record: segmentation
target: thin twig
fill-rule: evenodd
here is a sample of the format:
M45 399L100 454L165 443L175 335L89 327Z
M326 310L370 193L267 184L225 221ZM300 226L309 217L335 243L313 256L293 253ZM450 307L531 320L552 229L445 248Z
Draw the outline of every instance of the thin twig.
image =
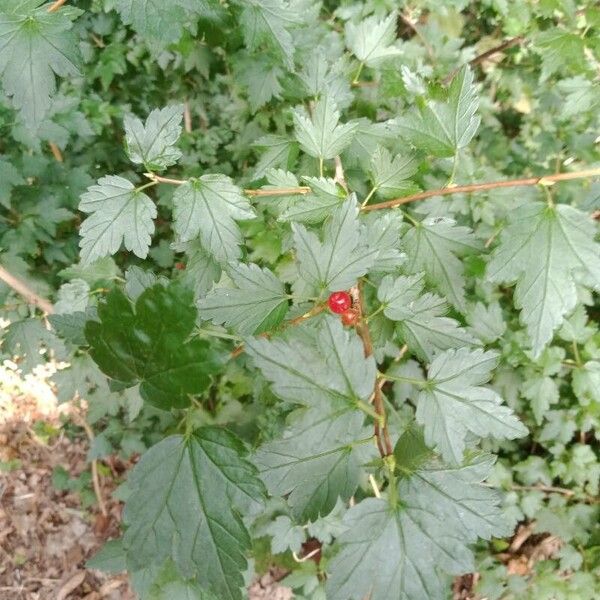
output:
M478 65L497 53L501 53L510 48L521 44L526 40L521 35L507 40L496 46L482 53L471 60L467 63L472 67ZM448 85L459 71L463 67L457 67L442 80L443 85Z
M189 103L187 99L184 102L184 109L183 113L184 129L187 133L192 133L192 121Z
M56 0L48 9L48 13L56 12L59 8L65 4L67 0Z
M188 180L182 180L163 177L159 176L154 173L148 172L143 175L153 182L158 183L162 183L174 185L182 185L188 182Z
M311 188L307 186L298 186L300 187L284 188L256 189L245 189L243 190L246 195L253 197L262 196L260 197L288 195L303 195L310 192ZM176 179L163 177L151 172L145 173L143 175L155 183L161 183L173 185L182 185L188 182L188 180Z
M49 142L49 146L53 156L54 157L56 161L61 163L64 161L62 153L59 147L53 142Z
M582 499L585 503L592 504L600 504L600 499L596 497L584 494L579 494L575 491L570 489L554 486L550 486L541 484L533 485L522 485L512 484L507 489L511 491L538 491L547 494L551 494L553 493L562 495L568 498L574 498ZM499 487L491 484L485 483L483 485L497 489Z
M361 210L366 211L386 209L421 200L437 196L441 196L453 194L478 192L492 189L525 186L531 186L539 184L543 185L547 185L558 182L563 181L594 177L600 176L600 168L596 168L566 173L552 174L546 176L489 182L449 187L434 190L430 190L407 196L383 202L365 206Z
M244 192L246 195L254 197L260 196L261 197L271 196L290 195L303 195L308 193L312 190L307 186L299 186L301 187L287 188L257 189L245 189Z
M98 466L98 462L96 458L91 461L92 481L95 495L102 515L106 517L108 513L102 493L99 479ZM90 443L90 446L93 442L95 437L90 425L86 422L84 417L75 410L70 413L76 423L83 428Z
M334 181L338 183L342 187L347 194L348 192L348 187L345 179L345 175L343 167L340 156L335 156L334 160L335 164L335 170Z
M380 383L376 376L374 384L373 399L373 406L380 419L375 419L374 430L378 449L382 458L393 454L393 445L388 431L386 415ZM359 284L352 289L353 303L358 315L358 322L357 331L363 342L363 348L365 357L370 357L373 353L373 343L368 325L363 315L363 302L361 285Z
M0 265L0 279L25 299L28 303L36 306L46 313L49 314L53 313L53 306L51 302L35 293L27 284L17 277L9 272Z

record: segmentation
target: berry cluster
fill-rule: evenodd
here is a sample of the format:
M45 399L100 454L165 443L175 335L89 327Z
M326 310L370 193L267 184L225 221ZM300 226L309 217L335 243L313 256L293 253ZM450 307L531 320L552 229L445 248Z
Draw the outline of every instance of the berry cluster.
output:
M345 291L338 291L330 294L328 301L328 305L331 311L336 314L340 314L342 322L345 326L353 326L357 323L358 316L357 312L352 307L352 299L349 293Z

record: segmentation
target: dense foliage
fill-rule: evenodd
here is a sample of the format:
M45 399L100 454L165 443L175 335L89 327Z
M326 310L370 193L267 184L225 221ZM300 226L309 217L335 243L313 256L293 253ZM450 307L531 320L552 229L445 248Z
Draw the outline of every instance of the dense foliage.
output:
M600 7L594 1L548 0L348 1L280 0L99 0L45 3L41 0L0 0L1 153L0 158L0 263L4 358L14 359L25 374L47 358L64 362L54 376L60 401L88 402L88 419L97 432L89 460L115 453L142 455L117 494L124 500L123 537L110 543L89 564L109 570L127 569L139 597L236 600L255 575L274 563L292 572L284 581L299 598L338 600L423 600L449 597L452 576L478 571L480 593L488 598L595 598L600 561L598 430L600 426L600 333L597 325L600 258L595 219L600 213L600 137ZM533 532L556 535L561 546L552 556L517 574L500 559L518 522L532 522Z

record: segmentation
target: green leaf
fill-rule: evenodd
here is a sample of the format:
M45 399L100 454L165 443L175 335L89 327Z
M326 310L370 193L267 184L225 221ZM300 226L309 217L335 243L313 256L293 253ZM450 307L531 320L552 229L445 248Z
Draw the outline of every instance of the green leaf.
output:
M129 475L128 482L132 491L125 504L123 519L126 528L123 541L128 563L133 570L172 559L181 575L187 578L196 576L201 586L224 600L242 599L243 573L247 566L245 554L250 548L250 538L240 516L259 509L264 493L254 469L245 458L246 451L242 443L228 431L214 427L203 427L187 437L176 435L164 439L145 453Z
M577 76L571 78L560 80L557 85L558 89L565 95L564 102L562 107L561 116L566 119L578 114L584 113L596 107L600 102L600 87L597 82L591 81L582 76Z
M403 339L417 356L430 361L438 351L478 344L477 340L454 319L443 316L447 311L447 304L443 299L432 293L422 293L425 283L423 274L393 279L390 275L383 279L378 290L378 298L385 307L384 312L385 316L397 322L397 328Z
M351 197L335 210L323 230L323 242L319 240L318 236L301 225L293 223L294 242L300 277L310 285L319 293L324 290L333 291L349 288L356 283L357 278L365 274L374 263L379 250L362 245L358 217L358 207L354 196Z
M53 314L48 316L49 321L58 336L71 342L79 346L84 346L88 343L85 338L84 331L85 324L89 317L86 313L82 311L77 312L61 314Z
M542 423L544 419L544 415L548 412L551 404L556 404L559 400L559 390L556 381L549 376L541 377L532 377L527 379L524 383L522 389L522 395L531 402L531 406L533 414L538 425Z
M35 2L18 3L11 9L6 9L0 13L0 70L4 92L7 96L11 97L14 107L20 111L23 122L28 129L35 130L41 124L52 103L52 97L57 89L55 75L61 77L73 76L79 73L80 56L77 41L72 29L72 20L81 13L76 10L62 10L49 13L43 0Z
M400 436L394 448L394 456L398 470L404 474L412 474L431 458L433 454L430 448L426 445L423 430L413 424Z
M283 89L280 82L285 73L280 67L267 58L249 57L245 60L239 60L236 64L236 79L246 86L248 93L248 100L252 111L255 112L274 98L280 99Z
M338 538L341 548L328 565L329 575L326 586L328 600L410 600L439 599L447 597L450 584L448 575L457 575L474 570L473 554L467 545L480 537L502 536L510 533L504 522L496 493L479 483L487 477L493 462L490 458L482 458L472 464L453 469L434 464L421 468L410 478L401 480L398 487L399 504L391 507L388 500L371 498L359 502L346 513L343 524L349 529Z
M538 357L566 316L575 308L577 301L577 285L582 285L600 291L600 245L594 241L596 230L595 224L589 216L575 208L562 204L550 208L543 202L525 203L512 213L508 226L501 234L500 243L487 267L487 277L491 282L512 284L516 282L514 293L514 305L521 310L520 321L527 328L534 357Z
M183 105L174 105L159 109L154 109L149 115L144 123L136 117L131 115L126 115L124 119L127 152L131 161L137 164L142 164L150 171L160 171L176 163L182 155L181 151L175 147L182 130L181 123L183 115Z
M502 399L493 389L483 386L491 377L491 372L498 364L498 355L494 352L461 348L456 350L448 350L436 356L429 367L427 383L419 394L416 416L417 420L424 428L426 443L431 447L437 447L446 461L458 464L462 461L468 432L478 437L489 436L499 439L514 439L527 435L527 429L516 417L510 409L502 404Z
M466 318L472 332L484 343L489 344L502 337L506 330L506 326L500 305L497 303L486 306L482 302L478 302L469 309Z
M58 291L58 297L54 307L54 316L64 314L69 314L77 312L85 312L89 300L90 288L87 282L76 277L69 282L61 285Z
M280 220L310 223L316 223L321 222L332 213L333 210L341 205L347 197L346 192L333 179L312 177L303 177L304 181L309 185L313 193L291 199L290 206L284 210L280 216Z
M220 266L214 259L202 246L198 239L181 244L177 244L177 248L185 251L188 257L188 261L185 269L181 273L181 281L187 286L194 290L196 299L203 297L221 277L222 271Z
M481 246L469 228L457 225L452 219L438 217L425 220L415 227L408 230L403 239L403 245L408 256L406 268L411 275L425 272L427 283L434 287L455 307L462 312L466 311L464 267L459 257L480 251Z
M193 18L200 16L212 21L219 17L220 9L218 0L170 0L166 2L159 0L116 0L116 9L119 13L124 23L128 24L147 41L149 46L161 49L173 42L177 42L181 37L185 26L192 23Z
M466 65L457 74L452 81L449 89L447 102L431 101L420 111L414 111L396 120L396 124L399 129L400 134L418 148L440 157L452 156L460 149L466 147L474 136L480 124L480 119L476 114L479 102L473 83L473 73Z
M208 174L189 181L177 188L173 197L174 207L174 227L182 242L190 241L198 236L203 246L218 262L223 263L240 258L241 254L240 247L243 241L241 232L235 220L253 219L255 214L250 204L238 187L227 176L219 174Z
M145 290L138 298L134 307L121 290L114 290L107 295L106 301L98 306L99 321L88 321L85 332L90 348L91 356L105 374L123 386L130 387L140 383L140 392L144 400L157 407L166 410L188 406L192 396L200 394L210 385L212 375L218 372L221 362L219 355L206 341L198 339L187 340L193 329L196 317L196 309L192 306L192 294L176 285L166 287L156 285Z
M254 264L239 263L230 265L228 272L237 288L219 288L214 290L198 302L198 306L202 319L211 319L214 324L224 324L234 329L241 334L255 334L275 329L283 320L288 309L288 298L283 285L270 270L261 268Z
M390 272L396 272L406 260L406 254L400 251L401 228L403 223L402 214L397 211L379 211L367 213L362 219L362 235L364 243L368 248L376 249L378 253L375 263L371 269L379 273Z
M372 177L374 188L377 194L383 198L391 198L403 196L417 192L420 188L412 182L407 180L417 172L419 162L415 156L411 154L404 156L398 155L392 159L390 152L382 147L378 147L372 157L370 170Z
M252 178L256 180L262 178L269 169L280 168L287 168L297 149L297 145L294 141L284 137L275 135L267 135L260 138L253 143L253 147L263 148L264 152L261 156L254 170Z
M386 18L381 20L376 16L369 17L356 24L348 22L345 27L346 44L353 54L362 62L371 67L377 67L386 60L400 55L402 51L393 45L397 39L396 30L397 15L394 11Z
M126 558L121 538L113 540L110 540L103 545L102 548L86 561L85 566L89 569L96 569L108 573L119 573L126 570Z
M140 594L141 600L219 600L214 594L206 590L194 579L189 579L181 577L178 573L176 567L171 560L168 560L158 574L150 584L147 594Z
M293 111L293 118L296 138L305 152L311 156L321 159L331 159L340 154L351 142L358 125L356 122L341 124L339 122L340 115L335 102L330 96L324 95L315 105L313 115L310 119L304 111L297 109Z
M153 220L157 215L156 207L149 197L136 189L131 182L121 177L112 175L100 178L97 184L90 186L82 196L79 208L82 212L89 214L80 227L80 237L81 259L84 265L88 265L96 259L117 253L122 244L137 256L143 259L147 256L154 228Z
M131 301L136 301L145 290L155 285L159 284L165 286L169 283L167 278L165 277L155 275L152 271L143 269L137 266L132 266L125 272L125 283L124 290Z
M280 515L272 522L268 524L264 531L272 537L271 542L271 551L275 554L283 553L289 550L296 553L300 551L302 544L305 540L305 535L303 527L294 524L288 516L284 515Z
M22 175L19 169L15 167L12 163L0 156L0 205L4 206L5 208L10 209L11 203L11 192L14 187L25 184L25 180Z
M331 96L337 103L339 108L346 108L351 104L353 97L351 89L351 83L348 79L347 74L348 66L344 57L340 58L336 55L331 55L331 48L325 43L323 46L319 45L313 48L308 56L303 58L301 68L297 75L304 85L307 95L316 98L323 94Z
M345 331L339 320L332 316L327 316L319 321L318 331L306 325L295 328L287 339L272 339L254 338L247 340L246 349L255 364L272 384L273 392L283 400L310 406L320 406L324 403L331 408L355 408L357 401L367 401L372 392L376 374L376 366L373 357L365 358L362 344L356 333Z
M87 353L71 357L69 366L58 371L52 377L57 389L57 398L60 403L71 401L78 395L82 398L88 399L91 391L94 390L103 395L109 395L109 391L106 378Z
M357 166L366 171L370 170L371 161L374 154L381 145L391 144L397 141L399 134L394 121L390 120L383 122L372 123L368 118L362 117L351 122L356 124L356 129L350 144L343 154L343 163L345 167Z
M242 9L240 17L240 23L247 48L253 51L258 50L263 44L275 50L289 69L293 69L294 44L289 29L297 25L300 20L294 11L294 6L284 0L236 0Z
M576 33L563 30L553 27L537 35L534 40L534 49L538 51L542 58L541 80L543 81L557 71L567 70L576 72L581 71L586 67L585 46L585 42L583 38Z
M39 319L30 318L10 323L4 331L4 335L2 339L2 352L12 357L19 356L18 364L23 374L30 372L36 366L47 361L48 356L42 353L43 349L54 351L56 358L60 359L64 357L66 351L63 344L52 332L47 329Z
M587 361L584 365L573 370L572 375L572 380L573 390L582 405L586 406L594 402L600 402L600 362L596 361Z
M364 416L361 412L344 409L334 412L319 407L295 411L281 439L272 441L260 447L253 458L270 495L285 496L295 518L301 523L327 515L335 506L339 497L346 502L357 490L362 465L368 461L362 443L369 441L374 449L372 430L364 427Z

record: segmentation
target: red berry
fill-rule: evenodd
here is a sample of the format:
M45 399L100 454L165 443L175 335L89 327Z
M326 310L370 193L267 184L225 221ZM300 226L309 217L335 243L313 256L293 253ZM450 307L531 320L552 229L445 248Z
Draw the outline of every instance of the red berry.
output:
M358 315L356 311L351 309L341 314L341 320L344 326L352 326L356 325L358 319Z
M328 301L328 305L331 311L337 314L341 314L351 308L352 304L352 300L350 295L345 291L338 291L330 294Z
M185 270L186 266L183 262L176 262L175 264L175 268L178 270Z

